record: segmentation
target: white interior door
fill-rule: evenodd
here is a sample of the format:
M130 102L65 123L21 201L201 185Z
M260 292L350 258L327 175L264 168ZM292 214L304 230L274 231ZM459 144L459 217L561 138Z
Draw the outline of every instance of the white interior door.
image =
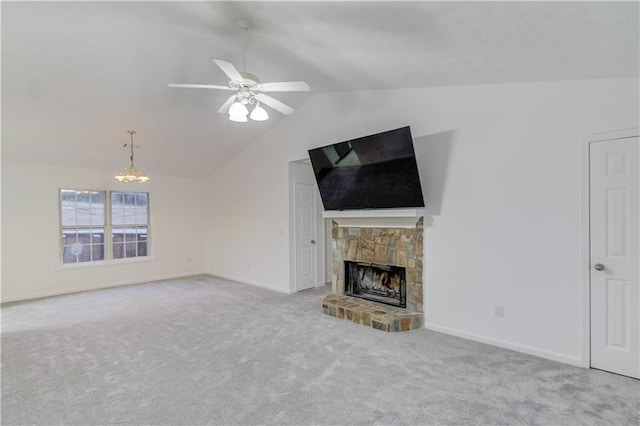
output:
M295 221L295 233L296 245L295 249L296 275L296 290L302 290L314 287L318 283L317 246L317 199L316 190L314 184L305 182L295 181L294 185L295 203L294 207Z
M591 277L590 303L591 313L591 367L596 368L640 379L640 292L639 288L640 272L640 216L639 137L590 143L590 231Z

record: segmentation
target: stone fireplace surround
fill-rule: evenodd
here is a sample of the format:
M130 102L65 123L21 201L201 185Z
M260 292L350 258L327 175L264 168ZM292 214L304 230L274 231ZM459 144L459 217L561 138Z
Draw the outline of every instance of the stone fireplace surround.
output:
M369 226L366 220L358 221L356 226L349 222L339 224L340 219L334 219L332 233L333 266L332 281L332 293L323 299L323 313L385 331L405 331L422 327L424 323L423 300L423 217L412 219L403 218L402 226L393 226L392 222L384 227ZM395 307L344 295L345 279L344 260L406 267L406 308Z

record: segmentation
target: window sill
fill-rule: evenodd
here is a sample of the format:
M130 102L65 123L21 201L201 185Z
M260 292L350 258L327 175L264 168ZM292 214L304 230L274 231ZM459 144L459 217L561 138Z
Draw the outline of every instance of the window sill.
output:
M86 262L77 263L69 264L59 264L56 270L62 271L63 270L70 270L90 268L103 267L108 267L120 265L125 265L150 262L156 259L152 256L146 256L144 257L140 257L121 259L114 259L102 261Z

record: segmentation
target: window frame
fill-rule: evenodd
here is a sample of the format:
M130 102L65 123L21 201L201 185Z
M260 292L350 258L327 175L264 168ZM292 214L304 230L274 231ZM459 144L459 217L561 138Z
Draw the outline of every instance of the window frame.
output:
M119 189L85 189L65 187L58 187L58 230L57 247L58 253L57 257L58 261L59 269L95 267L115 264L147 262L154 260L154 253L151 235L152 234L151 211L152 207L150 191L131 191ZM64 263L64 229L91 229L97 227L93 225L63 225L62 195L63 191L88 192L100 192L104 193L104 226L99 227L104 230L104 255L102 260L93 260L81 262ZM146 237L146 246L147 254L143 256L138 255L131 257L113 258L113 235L112 210L111 193L134 194L145 194L147 198L146 225L147 232ZM125 228L129 225L117 225L115 226Z
M95 193L102 193L104 198L108 195L108 191L104 190L67 189L60 188L58 192L59 208L59 220L60 242L59 241L60 259L62 265L74 265L90 263L99 263L106 260L106 251L107 247L106 242L107 236L106 232L107 228L107 212L105 207L103 210L102 225L95 225L91 224L85 225L81 225L77 223L74 225L64 225L63 220L63 191L71 191L75 192L76 198L75 204L78 205L77 195L80 193L94 194ZM78 231L79 230L86 230L93 234L91 230L99 228L103 230L103 239L102 243L103 249L103 258L98 260L93 260L93 250L91 256L92 259L88 261L78 261L66 263L64 261L65 247L67 247L64 242L65 229ZM95 244L92 242L88 244L93 247ZM75 255L77 260L77 255Z
M109 207L110 237L110 252L111 260L120 260L142 258L149 256L150 212L150 197L148 192L114 191L108 191L109 199ZM146 218L144 226L137 223L137 213L135 216L134 223L113 224L113 217L114 210L113 201L113 193L120 194L131 194L135 195L135 212L138 208L137 199L138 195L142 194L146 195ZM121 229L124 231L123 236L122 242L114 242L114 229ZM136 254L135 256L127 256L127 245L134 242ZM144 241L138 241L138 229L146 227L146 237ZM135 229L135 239L132 241L127 241L126 232L129 229ZM114 257L114 252L117 245L122 245L123 257ZM144 242L147 254L143 256L139 255L139 243Z

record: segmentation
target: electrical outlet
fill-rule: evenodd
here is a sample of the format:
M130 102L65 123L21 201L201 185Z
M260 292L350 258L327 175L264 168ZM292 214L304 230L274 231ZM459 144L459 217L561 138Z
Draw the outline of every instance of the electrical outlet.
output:
M500 305L496 305L494 308L494 316L498 318L503 318L504 316L504 306Z

